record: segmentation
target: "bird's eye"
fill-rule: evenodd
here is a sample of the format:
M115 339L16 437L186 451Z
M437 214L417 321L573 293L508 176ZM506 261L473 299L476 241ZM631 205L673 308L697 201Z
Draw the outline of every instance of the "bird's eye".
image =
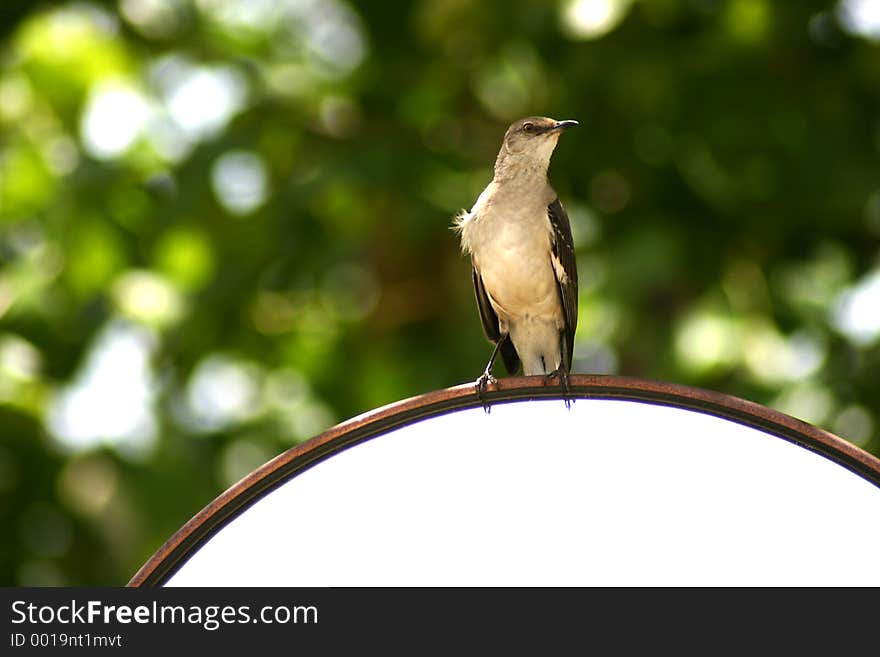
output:
M529 133L530 133L534 132L535 128L534 124L530 122L527 122L523 124L523 128L524 132Z

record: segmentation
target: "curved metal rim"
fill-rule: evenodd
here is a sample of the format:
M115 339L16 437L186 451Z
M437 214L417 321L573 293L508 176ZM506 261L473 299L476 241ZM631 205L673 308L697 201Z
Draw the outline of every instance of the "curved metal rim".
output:
M481 406L481 402L475 394L473 384L464 384L399 401L344 421L321 434L284 452L246 476L212 501L163 544L129 581L128 586L157 586L165 583L191 555L227 523L276 487L319 462L347 448L412 422L458 410ZM573 375L570 379L570 396L575 399L608 399L652 403L705 413L756 428L820 454L880 487L880 459L835 435L773 409L729 395L687 386L629 377L597 375ZM535 399L563 399L562 389L557 383L548 383L542 376L500 378L486 393L487 401L494 404Z

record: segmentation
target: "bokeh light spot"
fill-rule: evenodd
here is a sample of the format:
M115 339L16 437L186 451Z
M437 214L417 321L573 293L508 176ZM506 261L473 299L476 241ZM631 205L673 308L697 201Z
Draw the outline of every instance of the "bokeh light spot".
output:
M95 455L75 459L67 463L59 476L58 487L60 497L72 510L85 515L96 515L104 511L118 493L119 475L117 468L110 458L99 455Z
M725 13L725 28L732 37L738 41L745 43L755 42L764 37L769 28L771 15L770 10L764 0L734 0L727 5Z
M827 388L818 384L807 382L801 382L785 388L775 399L770 402L771 406L791 416L816 425L820 425L826 420L833 410L835 403L834 397Z
M222 130L235 115L243 109L248 95L247 79L234 67L227 65L196 65L180 55L167 55L154 64L150 71L150 77L157 88L171 118L188 139L197 140L211 138Z
M626 16L633 0L570 0L562 5L562 25L566 33L576 39L586 40L599 38L611 31L621 23Z
M179 320L184 312L184 301L173 285L161 276L149 270L131 270L122 275L113 283L113 297L118 308L123 315L142 324L159 327L167 326Z
M229 487L254 470L269 460L274 454L264 446L250 439L240 439L232 442L224 449L219 464L219 477L224 487Z
M837 16L840 23L847 32L873 40L880 40L880 3L876 0L841 0L837 7Z
M156 347L156 337L146 328L115 319L97 335L87 353L85 361L71 384L62 388L49 405L46 418L49 430L61 445L75 452L85 451L102 444L112 445L123 455L138 458L149 454L154 445L157 428L154 405L156 389L151 359Z
M546 88L541 59L530 44L521 41L506 45L497 59L488 62L477 71L474 80L475 92L482 105L489 113L502 120L511 120L527 112L530 107L539 106L545 101L544 94Z
M141 135L151 115L150 100L130 84L122 81L103 81L96 86L89 95L81 122L80 132L84 147L92 155L100 159L111 159L119 157L128 151Z
M0 77L0 118L12 121L22 118L31 107L34 96L31 85L27 77L21 74L12 74Z
M693 314L684 321L676 333L675 351L678 361L686 368L698 373L734 364L738 359L740 351L738 329L728 317L708 312L699 312Z
M198 288L207 282L214 273L214 255L210 241L202 232L194 228L179 227L171 229L162 236L157 245L154 256L156 267L178 285L186 289Z
M26 381L35 379L41 370L42 358L37 348L27 340L17 335L7 333L0 336L0 377L8 377Z
M186 392L183 420L192 429L203 432L213 432L246 420L258 414L261 409L261 372L255 365L223 354L213 354L203 359L197 366L190 379Z
M248 215L263 205L268 195L268 174L262 156L248 151L230 151L220 157L215 163L212 169L212 185L218 199L228 212L235 215Z
M122 16L140 32L150 38L168 38L176 34L187 23L185 19L187 15L185 0L120 0L119 9Z
M854 444L864 447L870 440L874 432L874 421L870 412L864 406L853 404L844 408L836 417L833 424L834 433Z
M874 270L866 275L862 280L838 296L832 310L832 321L836 328L853 342L858 345L863 346L874 342L880 335L880 270Z

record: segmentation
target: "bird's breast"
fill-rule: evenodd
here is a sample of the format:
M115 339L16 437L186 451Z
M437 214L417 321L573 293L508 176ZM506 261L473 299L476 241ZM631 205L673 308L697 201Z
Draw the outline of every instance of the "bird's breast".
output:
M481 275L488 293L499 314L506 317L557 315L559 303L555 275L551 261L550 226L546 208L544 204L494 202L485 207L468 228L467 243L475 264Z

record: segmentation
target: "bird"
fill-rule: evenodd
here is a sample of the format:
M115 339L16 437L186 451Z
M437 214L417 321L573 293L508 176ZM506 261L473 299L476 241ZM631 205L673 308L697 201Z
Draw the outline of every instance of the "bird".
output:
M565 404L569 405L568 390L578 313L578 279L574 245L568 215L548 179L548 166L560 136L567 129L578 125L577 121L534 116L515 121L507 129L494 165L494 177L478 197L470 210L462 210L453 220L453 228L458 232L463 253L470 256L474 291L484 334L494 346L489 362L475 383L477 393L482 400L488 385L496 383L493 368L499 352L509 374L516 375L521 363L524 375L544 375L546 381L556 377L566 391Z

